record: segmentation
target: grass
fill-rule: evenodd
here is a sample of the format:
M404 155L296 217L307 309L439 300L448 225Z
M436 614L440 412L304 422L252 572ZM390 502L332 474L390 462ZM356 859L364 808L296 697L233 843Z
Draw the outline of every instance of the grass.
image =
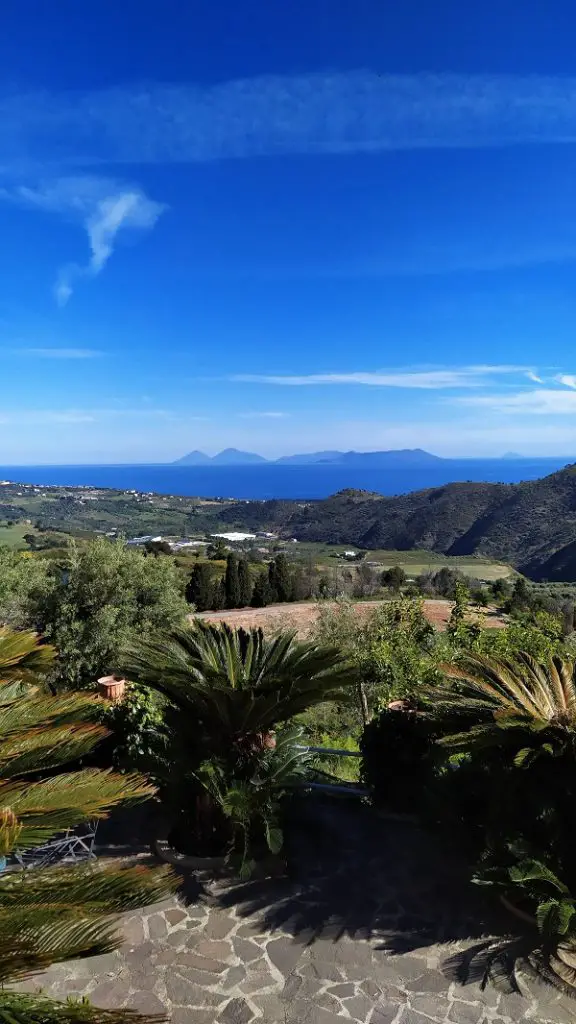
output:
M39 535L35 527L28 523L17 522L9 525L5 522L0 522L0 546L7 546L16 550L27 549L27 545L24 539L24 535L29 534Z

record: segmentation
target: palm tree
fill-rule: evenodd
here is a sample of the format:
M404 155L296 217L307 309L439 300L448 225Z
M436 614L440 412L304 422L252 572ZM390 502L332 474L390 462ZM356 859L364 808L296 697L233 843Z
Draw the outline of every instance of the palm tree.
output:
M514 903L519 899L531 911L541 933L541 946L533 961L551 977L576 986L576 872L574 866L576 831L574 809L576 798L576 670L573 662L555 656L542 663L526 654L519 654L514 661L477 655L457 664L442 666L449 682L427 689L427 714L438 720L445 736L439 741L450 750L468 754L464 762L472 772L463 776L467 786L464 795L465 815L480 796L480 809L476 823L484 847L476 879L483 884L497 884ZM446 782L458 777L459 771L445 773Z
M555 656L542 663L526 654L518 654L514 661L475 655L457 663L442 666L443 673L454 682L427 688L427 713L434 718L443 719L455 726L464 719L467 728L454 731L450 729L442 742L455 749L472 749L508 745L516 749L515 763L519 766L543 750L547 754L559 754L570 750L576 754L576 683L574 663Z
M228 752L230 743L249 748L266 746L274 727L295 717L313 706L329 701L344 701L352 695L355 676L353 667L343 659L338 648L313 642L297 642L292 631L266 640L261 629L246 630L200 622L134 645L126 656L123 669L132 680L159 692L193 723L200 721L218 752Z
M246 836L258 835L269 814L266 804L272 788L279 797L281 789L275 770L282 760L280 748L276 757L275 726L291 720L313 706L331 700L344 700L353 694L354 673L337 648L314 643L297 643L294 633L285 633L268 640L260 629L248 631L200 622L140 643L128 652L123 668L128 678L159 693L163 700L163 727L160 731L165 755L158 759L155 774L160 785L164 803L177 813L176 820L194 849L223 850L240 830ZM266 789L258 780L264 765L269 763L270 786ZM245 849L242 857L244 865L248 859Z
M147 781L136 775L122 775L91 768L62 772L62 766L86 756L107 733L99 722L103 710L99 699L89 694L53 696L43 691L42 676L49 669L55 654L51 647L40 644L35 633L0 630L0 855L6 856L15 851L37 847L58 832L77 825L81 821L105 817L108 810L122 801L144 799L155 792ZM83 1002L66 1004L5 989L6 984L21 981L59 961L103 953L115 948L119 940L113 928L113 914L157 901L174 888L167 871L130 867L76 865L42 868L0 876L0 1021L10 1024L43 1024L97 1022L113 1024L144 1019L126 1011L103 1011Z

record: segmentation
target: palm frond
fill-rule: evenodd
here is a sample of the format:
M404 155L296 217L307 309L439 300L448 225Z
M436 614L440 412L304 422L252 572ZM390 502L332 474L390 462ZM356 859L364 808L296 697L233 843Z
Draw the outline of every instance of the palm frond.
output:
M86 919L79 913L76 920L57 920L55 916L47 915L45 922L37 909L16 913L0 913L0 923L3 945L0 961L0 983L13 982L23 979L34 973L44 970L50 965L71 959L82 958L110 952L118 946L119 938L112 922Z
M168 1018L163 1015L144 1015L128 1009L120 1010L108 1010L95 1007L86 999L68 999L65 1003L57 1002L42 995L34 996L3 990L0 994L0 1024L160 1024Z
M103 702L92 693L65 694L56 696L46 695L36 695L27 687L17 683L15 692L10 695L11 684L0 685L0 697L5 698L0 703L2 710L0 717L0 741L11 733L38 726L46 727L67 724L98 722L102 718ZM9 695L9 702L2 706Z
M4 876L0 881L0 914L7 909L41 908L42 912L65 914L70 911L77 915L79 909L87 916L97 916L125 911L151 904L165 898L173 891L175 877L170 868L161 867L152 872L142 866L96 866L80 864L48 867L43 869Z
M73 827L82 821L105 817L109 809L121 802L129 802L148 798L155 793L155 787L140 776L132 774L121 775L110 770L84 769L77 772L61 774L38 782L7 782L0 785L0 806L9 810L19 821L21 828L18 838L18 845L23 848L40 845L60 830ZM3 837L0 829L0 850Z
M92 695L51 696L42 692L41 678L53 661L53 652L32 633L16 633L0 628L0 854L7 855L16 848L34 847L50 839L58 832L89 819L102 818L116 803L149 798L156 790L144 777L90 769L47 776L48 772L91 751L108 732L100 723L102 703ZM25 978L63 960L104 953L116 948L120 939L115 930L113 915L163 899L175 886L170 870L76 865L0 875L0 985ZM75 1024L103 1022L122 1024L159 1020L126 1011L107 1011L92 1007L85 1001L63 1003L1 989L0 994L0 1024ZM35 779L25 779L32 772Z
M424 691L427 702L426 714L432 718L454 720L460 716L467 720L467 730L445 736L441 742L457 749L477 749L481 746L497 745L503 743L503 730L517 730L519 737L521 732L538 733L548 729L572 734L576 733L576 684L574 663L554 656L542 664L526 654L521 654L513 661L480 656L469 657L462 662L441 666L448 681L436 687L429 687ZM509 741L516 742L512 734Z
M48 672L55 658L54 649L48 645L42 645L38 636L33 631L14 631L6 627L0 627L0 684L7 684L30 681L36 684L39 678Z
M100 725L80 723L76 725L64 724L50 728L35 727L23 732L9 734L0 745L0 778L13 777L31 772L38 773L65 763L77 760L89 753L100 741L108 735L108 730Z
M156 689L183 711L200 719L207 728L212 727L231 735L261 731L292 718L314 705L333 700L353 699L356 670L344 660L338 648L307 642L297 642L293 633L287 633L270 640L265 638L261 630L233 630L229 627L200 622L134 645L126 652L123 669L128 677L141 684Z

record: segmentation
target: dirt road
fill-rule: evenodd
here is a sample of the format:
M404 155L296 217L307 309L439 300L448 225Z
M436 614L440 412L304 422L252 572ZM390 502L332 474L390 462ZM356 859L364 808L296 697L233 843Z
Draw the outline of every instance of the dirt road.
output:
M321 608L327 606L336 607L330 603L299 602L295 603L271 605L265 608L230 610L199 613L197 617L210 622L227 622L230 626L248 628L261 627L267 632L274 632L280 629L295 629L301 638L308 636L318 617ZM423 602L424 613L433 626L439 630L445 630L449 620L452 607L451 601L430 599ZM367 617L384 602L375 600L354 603L354 608L359 617ZM501 628L506 624L491 610L483 616L486 627Z

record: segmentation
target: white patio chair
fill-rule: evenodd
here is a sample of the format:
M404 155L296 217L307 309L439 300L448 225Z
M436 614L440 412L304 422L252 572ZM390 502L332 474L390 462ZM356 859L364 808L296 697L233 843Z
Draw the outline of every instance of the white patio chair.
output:
M60 863L80 862L86 860L96 859L94 848L98 821L87 823L59 834L41 846L25 850L15 850L13 856L17 864L24 869L39 867Z

